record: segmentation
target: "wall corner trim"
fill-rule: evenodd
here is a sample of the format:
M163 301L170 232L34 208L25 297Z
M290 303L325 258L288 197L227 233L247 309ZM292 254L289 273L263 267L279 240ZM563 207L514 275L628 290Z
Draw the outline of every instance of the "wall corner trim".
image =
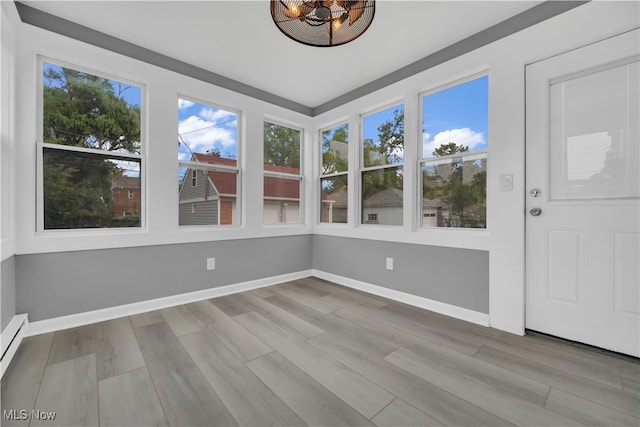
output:
M487 314L452 305L426 298L390 289L349 278L317 270L313 270L313 276L323 279L348 287L366 292L371 294L390 299L434 312L483 326L489 327L489 315Z
M308 277L312 275L311 269L302 271L259 279L186 293L112 307L47 319L30 323L27 336L32 336L115 319L122 317L140 314L147 312L175 306L228 295Z
M27 332L29 327L28 317L27 313L14 316L5 328L0 335L0 341L1 347L0 356L0 378L3 377L11 361Z

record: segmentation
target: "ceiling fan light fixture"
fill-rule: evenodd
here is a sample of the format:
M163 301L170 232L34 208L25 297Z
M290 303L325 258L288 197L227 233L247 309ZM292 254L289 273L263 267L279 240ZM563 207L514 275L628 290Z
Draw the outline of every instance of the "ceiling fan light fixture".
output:
M307 45L325 47L336 46L344 44L354 40L364 33L369 27L375 14L375 0L270 0L270 6L271 14L274 22L281 32L296 41Z

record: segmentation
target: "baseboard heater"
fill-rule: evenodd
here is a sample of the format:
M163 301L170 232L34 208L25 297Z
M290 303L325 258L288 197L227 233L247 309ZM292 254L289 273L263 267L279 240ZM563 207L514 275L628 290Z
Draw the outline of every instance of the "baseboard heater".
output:
M0 364L0 378L3 377L9 365L28 329L28 318L27 314L23 314L19 315L15 315L0 335L0 349L1 353Z

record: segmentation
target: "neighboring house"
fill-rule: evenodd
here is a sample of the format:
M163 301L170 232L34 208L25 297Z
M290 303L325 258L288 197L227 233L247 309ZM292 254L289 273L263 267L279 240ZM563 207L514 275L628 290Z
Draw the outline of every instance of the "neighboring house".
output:
M300 191L301 183L300 179L290 179L273 176L265 176L263 185L264 191L263 216L265 224L294 223L300 223ZM276 166L264 164L264 171L287 174L298 176L300 172L299 168Z
M422 211L422 227L445 227L449 218L449 209L441 200L435 199L434 200L423 198Z
M347 216L348 198L347 186L342 186L332 191L322 191L321 222L336 223L347 223L348 219Z
M369 224L402 225L403 217L403 190L396 188L388 188L372 195L363 201L363 223ZM431 200L424 198L422 200L422 227L444 227L449 217L449 208L440 200L435 199Z
M141 200L140 195L140 179L136 177L122 176L115 176L112 178L111 193L111 208L113 216L117 217L122 216L140 216L140 204Z
M403 221L403 190L391 187L373 194L363 201L363 224L370 224L402 225Z
M179 190L179 225L214 225L233 224L236 210L237 180L236 173L219 170L209 170L189 168L183 177ZM191 161L232 167L236 167L237 161L233 159L224 158L203 154L194 154Z
M233 224L237 214L237 177L236 173L221 170L208 170L191 168L186 171L179 189L179 225L216 225ZM268 224L283 223L300 223L300 180L266 176L264 180L264 222ZM194 154L192 160L197 162L230 167L236 167L237 160L203 154ZM298 175L300 169L294 168L265 165L265 171Z

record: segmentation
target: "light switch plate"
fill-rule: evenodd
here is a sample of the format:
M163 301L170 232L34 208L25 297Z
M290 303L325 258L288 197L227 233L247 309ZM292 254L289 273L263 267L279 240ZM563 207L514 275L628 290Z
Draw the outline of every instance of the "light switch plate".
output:
M500 191L503 192L509 191L513 191L513 174L509 173L510 174L504 174L500 175Z

